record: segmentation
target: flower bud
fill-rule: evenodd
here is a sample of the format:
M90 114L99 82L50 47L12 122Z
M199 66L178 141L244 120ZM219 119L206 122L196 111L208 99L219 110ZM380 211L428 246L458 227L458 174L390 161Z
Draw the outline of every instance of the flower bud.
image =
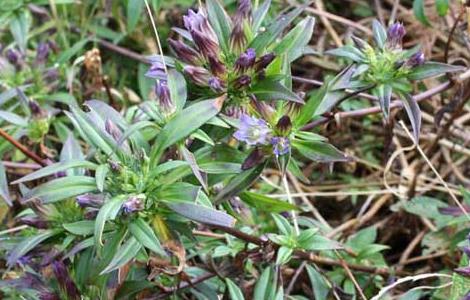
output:
M103 205L104 201L104 196L101 194L84 194L76 197L76 200L79 206L83 208L90 207L95 208L99 208Z
M120 162L117 162L109 160L108 162L111 170L114 172L119 172L121 171L121 167L119 163Z
M234 87L238 89L245 87L251 84L251 77L247 75L242 75L235 80Z
M110 135L111 135L116 142L120 140L122 136L122 132L121 131L110 119L106 119L105 124L105 131Z
M149 69L146 73L145 76L147 77L156 79L161 80L167 80L167 75L165 71L165 68L162 62L158 61L153 61Z
M261 115L263 119L269 121L267 122L272 122L273 119L275 115L275 111L274 108L267 103L263 101L257 101L256 97L253 95L250 96L251 100L251 104L257 112Z
M285 136L289 134L291 130L292 126L292 124L289 116L285 115L281 117L276 125L276 129L281 135Z
M78 300L81 298L80 293L77 287L73 281L64 263L60 260L57 260L52 263L52 267L54 274L65 294L68 296L67 299L74 300Z
M199 59L199 55L198 54L195 50L179 40L169 39L168 42L171 48L174 52L177 57L182 61L191 64L197 64Z
M244 49L243 48L246 42L246 38L243 26L244 26L245 21L249 21L251 13L251 0L240 0L238 3L237 10L234 17L234 26L230 38L231 46L236 50Z
M419 51L418 51L409 58L405 63L405 65L411 68L413 68L421 65L425 63L425 57L423 52Z
M255 64L256 58L256 52L253 48L249 48L245 52L241 54L235 63L235 69L239 72L243 72L250 68Z
M246 110L243 106L237 105L230 105L226 107L225 108L224 113L229 117L237 119L241 118L242 114L246 114Z
M353 35L352 34L351 38L356 48L361 49L359 50L364 50L366 48L367 44L365 41Z
M202 86L207 86L210 75L209 71L204 68L200 67L192 66L186 66L183 68L183 72L197 85Z
M243 170L247 170L252 168L260 164L264 161L265 156L262 150L257 147L251 152L242 164L241 169Z
M33 116L34 117L42 117L44 114L43 110L41 108L37 102L32 100L28 102L28 105L31 111L31 113Z
M211 71L213 75L221 77L224 75L225 75L226 71L225 65L216 57L211 55L211 56L208 57L209 66Z
M36 58L36 63L40 64L44 64L46 62L50 52L49 44L47 43L39 43L36 50L37 51Z
M166 81L160 80L156 83L155 88L155 92L159 101L159 105L161 109L164 113L169 114L173 113L175 111L175 107L171 99L170 92Z
M36 216L25 216L21 218L20 217L19 221L21 224L28 225L28 226L40 229L47 229L49 224L48 221L42 219Z
M457 273L465 277L466 277L470 278L470 267L460 267L462 268L458 268L454 270Z
M402 45L402 41L404 37L406 34L406 30L404 26L400 23L393 23L388 30L386 43L389 48L394 49L401 49Z
M258 73L259 72L265 69L275 58L276 57L274 53L269 53L260 57L258 60L255 64L255 69Z
M196 31L203 35L207 39L217 44L218 42L217 36L215 33L202 9L196 13L190 9L187 15L183 16L183 20L185 28L192 34ZM194 35L193 38L194 40Z
M6 57L9 62L13 65L18 67L20 65L21 59L21 53L14 49L8 49L6 52Z
M144 204L141 199L135 196L131 196L122 206L123 212L127 214L130 214L134 212L143 210L144 208Z
M217 41L211 39L206 36L199 31L195 30L194 30L190 32L194 42L199 50L200 50L204 57L215 56L217 56L219 52L219 46L217 42Z
M224 85L224 84L219 78L215 77L211 77L208 82L209 86L213 91L218 93L224 91L225 86Z

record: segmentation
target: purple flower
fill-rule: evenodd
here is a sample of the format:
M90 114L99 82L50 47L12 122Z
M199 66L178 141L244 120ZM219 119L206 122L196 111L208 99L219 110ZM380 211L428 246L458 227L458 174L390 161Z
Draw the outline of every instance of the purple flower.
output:
M213 74L216 76L221 76L225 75L226 71L225 65L216 57L212 55L208 57L209 66L212 73Z
M260 57L256 63L255 64L255 68L257 72L258 72L265 69L275 58L276 57L274 53L269 53Z
M238 129L234 134L234 136L237 140L245 142L249 145L268 144L271 131L267 124L264 120L260 119L244 114L240 118L240 123Z
M250 48L245 51L247 52L242 53L236 61L235 64L235 69L239 72L243 72L254 65L256 60L256 53L255 49L251 48Z
M110 160L108 162L111 170L114 172L119 172L121 171L121 167L119 163L119 162L114 161Z
M170 39L169 38L168 42L171 48L174 52L177 57L182 61L191 64L197 64L199 60L199 56L197 52L192 48L188 46L184 43L178 40Z
M186 66L183 68L183 72L197 85L202 86L207 86L210 75L209 71L202 67L190 66Z
M144 204L140 198L133 196L132 195L122 206L123 212L127 214L134 213L132 212L140 211L144 209Z
M75 300L79 300L81 297L80 293L77 287L73 281L63 261L57 260L52 263L52 268L55 276L58 281L60 286L68 297L67 299Z
M159 105L161 109L164 113L170 114L174 112L175 111L175 107L172 102L169 89L167 85L167 81L160 80L156 83L155 88L155 92L159 101Z
M215 92L222 92L224 89L224 84L219 78L215 77L211 77L208 82L209 87Z
M245 20L249 20L251 13L251 0L239 0L237 10L234 17L234 27L231 34L231 44L233 48L238 49L242 49L246 41L245 33L243 28Z
M48 228L49 224L48 221L47 221L36 216L25 216L21 218L20 217L19 222L28 226L40 229L44 229Z
M50 48L48 43L42 43L42 42L38 44L36 51L37 51L36 58L36 63L40 64L44 64L46 61L48 57L50 52Z
M405 65L411 68L413 68L421 65L424 64L425 60L424 52L418 51L409 58L405 63Z
M251 84L251 77L247 75L243 75L235 79L234 87L238 89L245 87Z
M204 13L200 9L196 14L193 10L189 10L187 15L183 17L184 25L191 35L195 44L205 57L209 57L207 56L212 55L218 56L217 55L219 51L219 46L217 37L213 29L209 23Z
M387 36L387 40L386 42L388 47L394 49L400 49L402 46L402 41L404 37L406 34L406 30L403 24L397 22L397 23L392 24L388 30Z
M8 49L6 52L6 57L9 62L13 65L15 66L19 66L21 61L21 53L15 49Z
M95 208L99 208L103 205L104 201L104 196L101 194L84 194L76 197L76 201L80 207L84 208L89 207Z
M32 116L38 118L44 117L45 114L48 114L44 112L36 101L30 100L28 103L28 105L30 109Z
M167 75L165 71L165 68L162 62L158 60L154 60L156 61L152 61L152 63L149 69L146 73L145 76L156 79L163 80L167 80Z
M277 156L285 155L286 154L290 152L290 140L286 137L274 137L271 139L271 143L273 147L273 153Z

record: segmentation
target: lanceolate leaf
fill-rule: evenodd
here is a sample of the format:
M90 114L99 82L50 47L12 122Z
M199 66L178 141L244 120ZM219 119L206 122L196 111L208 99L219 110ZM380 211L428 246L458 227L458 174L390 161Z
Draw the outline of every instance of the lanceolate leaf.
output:
M322 275L313 267L309 265L306 266L309 278L312 285L312 289L314 293L315 299L326 299L330 289L326 281Z
M425 14L424 4L424 0L414 0L413 3L413 11L417 19L423 24L427 26L430 26L430 23L428 19Z
M440 75L447 73L451 73L461 71L466 69L464 67L451 65L437 62L427 62L420 66L413 68L411 72L407 77L411 80L420 80Z
M6 173L4 165L0 162L0 196L10 207L12 204L12 200L9 191L8 187L8 183L6 175Z
M449 0L435 0L436 8L439 15L440 16L444 16L446 15L449 8Z
M330 162L347 161L349 160L346 155L341 152L334 147L330 144L323 142L316 142L312 141L306 142L307 141L294 140L292 144L294 148L298 150L302 155L309 159L320 162Z
M129 224L129 229L131 233L142 245L156 253L162 256L166 256L166 254L153 230L145 221L140 218L137 218Z
M421 124L421 112L419 106L417 102L411 95L405 94L406 95L402 95L402 101L404 105L406 111L411 123L415 140L417 143L419 140L419 136Z
M299 210L296 206L291 204L287 202L276 199L260 194L250 192L246 191L239 195L240 199L251 206L261 210L269 212L278 213L287 211L292 210Z
M255 286L254 294L253 299L265 300L269 300L273 299L277 288L277 278L276 273L272 266L268 266L262 273Z
M215 32L221 45L223 50L226 51L229 49L229 42L232 29L230 28L232 27L230 18L223 7L219 2L219 0L207 0L206 2L209 20L214 29Z
M251 88L251 92L256 95L258 100L265 100L269 101L274 100L285 100L304 104L304 101L297 95L289 89L287 88L278 81L272 80L266 80L268 79L262 81L255 85Z
M372 26L373 28L373 35L376 42L379 47L382 48L386 45L385 44L387 37L387 32L383 25L377 20L373 20Z
M134 258L140 250L142 246L139 242L135 237L130 237L117 251L111 262L109 264L100 274L105 274L117 269L121 267Z
M245 299L242 292L238 286L232 281L228 278L225 279L228 290L229 291L230 299L235 300L243 300Z
M81 148L78 142L73 135L73 134L70 133L67 138L64 144L60 153L60 161L63 162L67 162L73 160L84 160L84 156L82 152ZM76 168L78 169L74 169L66 170L67 175L84 175L84 170L80 168Z
M126 14L127 20L127 30L129 33L133 32L139 20L139 18L142 14L143 9L144 5L144 1L141 1L129 0L127 6L127 16Z
M59 162L42 168L35 172L29 174L11 183L16 184L25 182L33 180L58 173L64 171L74 168L84 168L88 169L95 170L98 166L94 163L82 160L70 160L66 162Z
M364 56L361 51L360 51L356 48L350 45L347 45L342 47L326 51L325 54L346 58L351 60L355 62L363 62L364 60Z
M388 120L390 113L390 105L392 94L392 87L388 85L381 85L377 87L377 92L380 104L381 107L385 117Z
M308 17L302 21L284 37L280 43L274 48L274 53L279 56L287 54L288 62L291 62L297 58L302 54L304 48L309 42L312 35L315 22L315 19L312 17Z
M100 192L103 192L106 178L107 173L109 172L109 168L108 164L103 164L99 166L98 166L95 173L96 183L97 187Z
M155 147L152 152L151 161L154 162L158 159L165 149L188 136L213 117L219 112L225 97L225 95L214 100L205 100L192 105L176 114L174 118L169 121L161 131L155 143Z
M253 13L253 20L252 24L253 32L257 32L261 25L265 17L266 16L271 5L271 0L265 0Z
M22 127L27 127L28 123L26 119L14 113L6 111L0 110L0 120L2 119L8 122L9 123Z
M95 221L89 220L82 220L84 221L80 221L72 223L67 223L62 225L65 229L66 230L76 235L84 235L84 236L93 234L94 231Z
M168 87L170 91L170 95L171 99L176 103L177 111L181 111L185 105L187 97L187 93L186 82L183 75L177 71L171 68L168 73Z
M120 197L111 199L104 204L101 208L96 218L95 225L94 233L95 245L98 249L103 245L102 240L102 236L104 227L107 220L113 220L121 209L122 204L126 201L126 197Z
M226 227L233 227L236 221L233 217L223 212L219 211L203 206L198 205L191 203L187 202L185 203L169 203L168 206L174 211L183 216L187 218L203 224L214 225Z
M43 184L29 191L24 197L26 201L27 201L33 198L41 198L45 203L58 201L61 200L97 190L95 178L87 176L68 176L66 177L58 178Z

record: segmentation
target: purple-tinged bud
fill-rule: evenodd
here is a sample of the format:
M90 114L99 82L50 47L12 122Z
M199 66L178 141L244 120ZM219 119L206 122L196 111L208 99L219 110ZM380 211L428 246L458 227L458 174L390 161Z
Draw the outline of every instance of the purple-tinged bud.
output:
M231 40L230 38L232 48L236 50L242 50L246 42L246 36L244 30L244 25L245 21L249 21L251 14L251 0L241 0L238 2L238 6L233 20L234 22L234 26L231 35Z
M251 83L251 77L247 75L243 75L235 79L234 86L237 89L243 88L249 86Z
M262 117L262 118L270 123L272 122L275 115L275 111L274 108L267 103L262 101L257 101L256 97L253 95L251 95L251 104L254 108Z
M271 143L273 147L273 153L277 156L285 155L286 154L290 152L290 140L286 137L274 137L271 139Z
M364 50L367 46L367 42L353 35L352 34L351 38L356 48L358 48L360 50Z
M218 43L217 35L215 33L202 9L196 13L190 9L187 15L183 16L183 20L185 28L192 34L193 31L196 31L203 35L208 39L214 41L212 42Z
M281 117L276 125L276 129L281 135L285 136L289 134L292 128L292 123L289 116L285 115Z
M470 260L470 247L463 247L462 250L467 256Z
M237 10L235 14L235 20L240 22L241 21L250 17L252 7L251 4L251 0L239 0L238 3Z
M57 68L48 68L43 74L43 78L44 82L51 83L52 83L58 79L59 77L59 72Z
M454 270L457 273L465 277L469 277L470 279L470 267L460 267L462 268L458 268Z
M47 112L41 108L39 104L36 101L30 100L28 103L32 116L37 119L46 118L47 116Z
M388 47L392 49L401 49L402 47L402 41L404 37L406 34L406 30L402 23L398 23L393 23L388 30L386 43L387 47Z
M84 214L84 218L87 220L95 220L97 216L99 211L96 209L89 209L87 208Z
M250 68L255 64L256 58L256 53L255 49L251 48L250 48L245 51L247 52L242 53L236 61L235 64L235 69L239 72L243 72Z
M216 57L211 55L211 56L208 57L209 66L211 71L213 75L221 77L224 75L225 75L226 71L225 65Z
M406 61L405 65L411 68L413 68L421 65L425 63L425 56L423 52L419 51L414 54Z
M169 39L168 42L171 48L174 52L177 57L182 61L191 64L198 64L199 59L199 55L198 54L195 50L179 40Z
M161 80L167 80L167 75L165 69L165 67L162 62L158 61L153 61L149 69L146 73L145 76L147 77L156 79Z
M56 173L53 175L57 178L59 178L66 177L67 175L66 171L60 171Z
M126 214L130 214L136 212L136 211L140 211L144 209L144 204L140 198L133 196L132 195L122 206L123 212Z
M34 216L25 216L21 218L20 217L19 221L21 224L28 225L28 226L40 229L44 229L48 228L49 224L48 221L38 218L40 217Z
M121 167L119 163L120 162L117 162L109 160L108 162L111 170L114 172L119 172L121 171Z
M104 201L104 196L101 194L84 194L76 197L76 200L79 206L83 208L90 207L95 208L99 208L103 205Z
M241 115L239 124L238 129L233 136L238 140L246 143L249 145L256 145L261 144L265 145L269 143L269 139L271 134L271 130L268 125L264 120L244 114Z
M442 207L438 208L438 210L441 214L446 215L454 216L456 217L461 216L465 213L461 210L461 208L457 206L448 206L446 207ZM468 205L464 205L462 206L467 213L470 213L470 206Z
M121 131L110 119L106 119L105 124L105 131L110 135L111 135L116 142L120 140L122 136L122 132Z
M157 96L159 102L159 106L162 111L166 114L170 114L174 112L176 108L175 107L171 99L170 91L167 85L166 81L161 80L156 83L155 88L155 92Z
M208 82L209 87L215 92L219 93L224 91L225 87L224 83L218 78L216 77L211 77Z
M202 86L207 86L210 75L209 71L202 67L190 66L186 66L183 68L183 72L197 85Z
M19 66L21 61L21 54L15 49L8 49L6 52L6 57L9 62L13 65L15 66Z
M217 56L219 52L219 46L217 42L217 41L211 39L201 33L201 32L194 30L190 32L193 39L193 40L197 47L201 52L203 56L207 58L211 56Z
M265 156L262 150L257 147L251 152L242 164L241 169L243 170L247 170L252 168L260 164L264 161L265 157Z
M44 64L46 62L50 52L49 44L41 42L41 43L38 44L36 51L37 51L36 58L36 63L40 64Z
M255 64L255 68L257 72L259 72L265 69L275 58L276 57L274 53L269 53L260 57L256 63Z
M70 276L70 275L63 261L57 260L52 263L52 268L55 276L61 288L67 296L67 299L74 300L79 300L81 297L80 292Z
M245 108L243 106L237 105L230 105L226 107L225 106L224 112L226 116L237 119L241 118L242 115L247 113Z
M41 300L60 300L60 297L55 294L56 293L50 292L40 292L38 295L38 299Z

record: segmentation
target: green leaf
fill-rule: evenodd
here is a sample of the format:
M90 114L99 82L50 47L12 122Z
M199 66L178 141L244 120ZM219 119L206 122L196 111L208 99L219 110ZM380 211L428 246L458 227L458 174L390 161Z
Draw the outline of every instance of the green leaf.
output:
M25 238L25 239L14 247L10 252L7 259L7 266L13 267L21 257L28 253L28 252L47 239L61 232L57 230L47 230L38 233L33 236Z
M123 266L134 258L140 250L142 246L139 242L135 237L131 237L120 247L110 263L100 274L101 275L108 273L119 268Z
M19 12L10 22L10 31L16 42L23 53L26 53L28 35L31 22L31 17L29 11L25 9Z
M132 235L145 247L162 256L167 256L152 228L143 220L139 218L134 219L129 225L129 229Z
M0 197L8 204L6 205L12 206L12 200L9 191L8 186L8 182L5 168L3 164L3 163L0 162Z
M290 224L288 220L282 216L278 214L272 214L272 216L276 224L276 225L282 234L286 236L290 236L294 233L293 228Z
M315 299L326 299L330 289L327 282L321 274L313 267L309 265L306 266L306 267L309 278L312 285L312 289L314 293Z
M109 168L108 164L103 164L98 166L95 173L96 185L99 191L102 192L103 192L107 173L109 172Z
M308 141L302 141L297 139L292 142L292 146L301 153L305 157L314 161L321 162L340 162L349 161L348 157L333 146L331 144L319 141L320 142Z
M79 53L89 40L87 38L78 42L71 47L61 53L58 57L56 62L59 64L62 64L66 62L70 59L75 55Z
M287 62L291 62L298 58L301 54L302 56L303 48L307 46L313 33L315 21L314 17L307 17L294 27L281 41L274 49L273 51L277 56L281 56L287 53Z
M0 111L0 119L2 119L11 124L16 125L20 127L27 127L28 125L28 121L24 118L14 113L6 111Z
M349 59L355 62L364 62L365 59L363 53L359 50L353 46L349 45L347 45L334 49L326 51L325 54Z
M242 201L248 204L253 207L254 207L263 211L277 213L293 210L299 210L296 206L289 203L285 201L283 201L259 194L246 191L240 194L239 196Z
M449 8L449 1L447 0L435 0L435 3L438 14L442 17L446 16L447 13Z
M142 0L128 0L127 7L127 32L129 33L133 32L139 20L139 18L142 14L144 6L144 1Z
M256 33L259 29L268 12L271 5L271 0L265 0L253 13L252 31Z
M61 150L60 155L60 161L64 163L70 161L79 160L84 161L84 156L81 149L80 145L73 135L73 134L69 133L67 138ZM65 170L68 176L80 175L84 175L84 170L80 168L73 169Z
M383 25L377 20L375 18L372 23L374 40L375 40L376 44L381 48L384 48L387 37L387 32Z
M207 0L206 4L208 15L209 20L218 38L218 40L222 47L223 51L228 51L229 47L229 43L232 30L231 26L232 27L230 18L223 7L218 0Z
M269 300L273 299L275 293L277 281L275 272L272 267L269 266L263 271L255 286L254 292L253 299L260 300Z
M277 19L269 26L265 29L267 30L257 35L257 36L250 44L248 48L254 48L258 55L264 52L267 47L278 38L278 37L287 27L304 9L304 7L300 7L293 10L289 13L285 15L282 15Z
M386 119L388 120L390 113L390 105L392 94L392 87L389 85L381 85L377 87L377 96L379 99L380 105Z
M33 198L41 198L44 203L48 203L57 201L76 196L89 192L93 192L97 190L95 178L87 176L65 176L67 177L58 178L51 181L45 183L32 189L26 193L25 198L25 202Z
M447 73L451 73L465 70L465 68L461 66L457 66L436 62L427 62L424 64L416 67L412 69L408 76L408 79L413 80L420 80L440 75Z
M245 299L242 292L238 286L228 278L226 278L225 281L229 292L230 298L230 299L235 300L243 300Z
M278 81L266 78L268 79L263 80L252 86L250 92L256 95L258 100L264 100L268 101L275 100L285 100L303 104L304 102L299 96L283 85Z
M424 4L424 0L414 0L413 3L413 11L416 18L423 24L427 26L429 26L431 25L428 19L425 14Z
M344 248L341 244L335 241L322 236L318 234L315 234L308 239L304 240L301 245L303 249L311 251L318 251L327 250L342 249Z
M186 82L183 75L174 69L170 69L168 73L168 86L170 93L171 100L176 104L177 111L181 111L186 103L187 97L187 91Z
M116 197L111 199L104 204L100 209L96 218L95 223L94 233L95 245L98 249L103 245L102 240L102 236L104 227L107 220L112 220L116 217L120 210L122 205L127 199L126 197Z
M278 250L276 260L276 265L280 265L278 266L285 264L291 259L293 251L293 249L283 246L281 246Z
M206 207L187 202L188 203L169 203L167 204L172 210L181 215L189 219L205 224L220 226L225 227L233 227L236 221L233 217L223 212L219 211Z
M60 162L44 167L17 180L11 183L13 184L17 184L26 182L41 178L47 176L51 175L74 168L84 168L92 170L95 170L98 166L94 163L82 160L72 160L65 162Z
M190 135L194 131L196 130L217 114L220 110L224 99L222 96L214 100L207 100L198 102L179 112L163 127L155 143L155 147L152 152L151 159L152 162L156 162L166 148L172 145Z
M93 234L94 231L95 221L89 220L85 220L83 221L79 221L72 223L68 223L61 225L65 228L64 229L76 235L81 235L85 236Z
M239 174L234 176L230 181L217 195L214 200L214 204L218 204L236 195L247 188L253 184L264 169L264 163L254 168L244 171Z

